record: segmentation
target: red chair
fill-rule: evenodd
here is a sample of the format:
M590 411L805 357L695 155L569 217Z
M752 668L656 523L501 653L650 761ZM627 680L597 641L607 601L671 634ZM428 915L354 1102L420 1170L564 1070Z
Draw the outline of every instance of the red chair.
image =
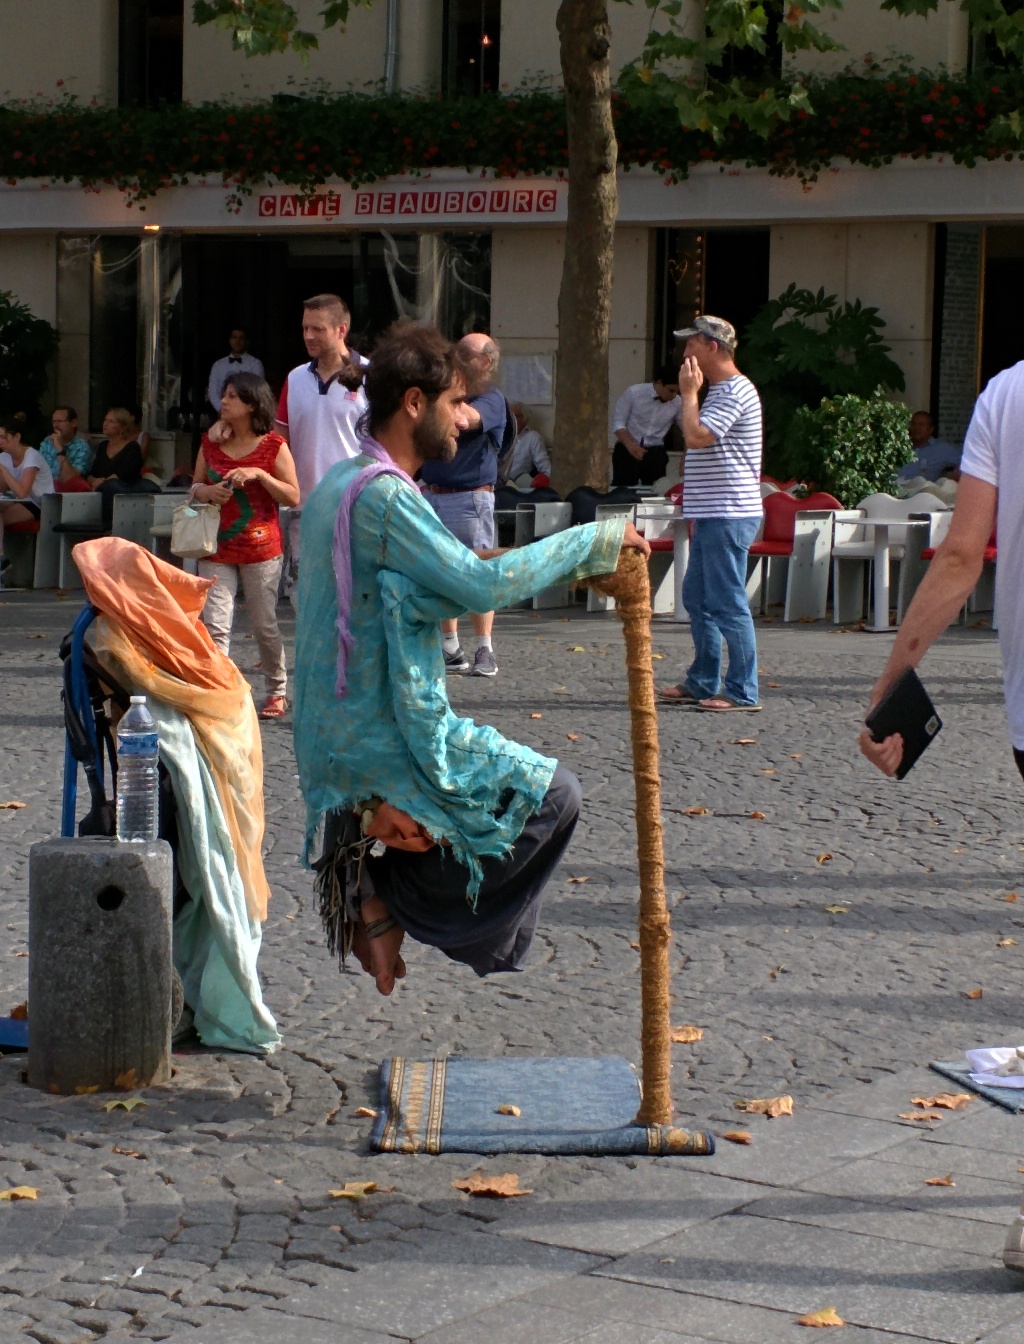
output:
M809 511L842 511L843 505L834 497L824 492L814 492L801 500L779 490L763 499L764 523L762 537L750 547L750 554L759 566L760 610L762 615L767 613L772 558L783 558L788 561L793 554L796 517L798 513Z
M965 625L968 612L990 609L980 604L988 599L984 596L979 600L979 589L991 596L993 613L995 600L994 593L994 573L986 577L983 571L983 576L962 609L960 615L960 623ZM994 567L997 561L997 531L994 527L983 553L983 565L990 565ZM921 560L931 561L939 548L932 546L921 551ZM993 616L992 628L996 628L995 616Z

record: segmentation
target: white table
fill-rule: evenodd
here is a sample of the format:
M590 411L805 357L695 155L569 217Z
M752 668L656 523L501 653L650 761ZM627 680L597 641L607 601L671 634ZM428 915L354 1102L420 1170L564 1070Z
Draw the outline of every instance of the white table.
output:
M909 528L916 519L904 515L887 519L883 517L865 517L858 520L858 526L873 531L873 605L872 618L864 627L867 632L891 632L892 627L889 622L890 600L890 561L891 529L897 526L907 530L908 542L910 534Z
M684 579L689 557L690 541L690 533L689 520L679 515L670 520L674 535L673 565L675 597L674 604L674 621L681 623L689 623L689 618L684 606L682 596Z

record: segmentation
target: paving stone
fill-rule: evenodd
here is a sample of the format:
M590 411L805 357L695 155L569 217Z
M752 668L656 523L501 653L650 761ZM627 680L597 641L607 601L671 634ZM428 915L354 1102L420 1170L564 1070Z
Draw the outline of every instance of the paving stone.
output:
M497 1344L566 1344L622 1344L623 1323L619 1322L603 1322L595 1317L530 1303L517 1302L504 1305L417 1337L417 1344ZM696 1337L656 1327L647 1327L636 1321L630 1323L630 1344L692 1344Z
M371 1329L386 1315L388 1330L413 1337L436 1327L476 1313L493 1304L523 1294L545 1282L566 1278L600 1264L600 1260L565 1250L479 1235L458 1238L417 1230L392 1241L353 1248L346 1261L356 1273L335 1270L323 1286L281 1301L272 1310L348 1323Z
M946 1158L943 1145L934 1145L937 1155L931 1165L907 1167L873 1158L850 1164L802 1183L801 1188L805 1190L896 1205L903 1208L933 1213L936 1217L959 1218L995 1224L1005 1229L1016 1213L1020 1199L1019 1182L989 1180L953 1171L955 1187L930 1187L925 1184L927 1176L947 1176L953 1164Z
M290 1328L280 1313L257 1308L244 1312L220 1312L214 1318L202 1312L196 1328L178 1327L165 1337L169 1344L237 1344L243 1338L247 1344L281 1344L293 1338L303 1344L394 1344L395 1336L381 1331L364 1330L344 1323L306 1318Z
M763 1195L763 1187L676 1166L658 1167L650 1164L643 1172L614 1167L604 1179L590 1178L576 1184L571 1194L555 1198L507 1201L488 1230L529 1240L607 1256L620 1255L659 1240L684 1227L710 1219L740 1207Z
M794 1332L794 1313L592 1276L577 1277L566 1284L542 1289L517 1304L516 1310L535 1303L556 1307L584 1319L599 1319L608 1323L610 1330L618 1329L624 1344L636 1322L645 1322L649 1327L722 1344L800 1344ZM848 1325L841 1337L845 1344L906 1344L907 1336Z
M689 1230L616 1262L597 1274L803 1314L829 1304L853 1324L957 1344L972 1344L978 1334L1021 1314L1021 1301L1004 1270L993 1267L990 1260L942 1249L905 1244L895 1258L891 1241L817 1227L804 1227L738 1214Z

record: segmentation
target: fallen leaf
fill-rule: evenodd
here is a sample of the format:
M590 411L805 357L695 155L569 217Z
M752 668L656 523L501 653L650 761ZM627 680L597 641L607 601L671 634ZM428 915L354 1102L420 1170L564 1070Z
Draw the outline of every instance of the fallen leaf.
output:
M797 760L801 760L803 757L803 753L790 753L790 759Z
M959 855L960 855L966 852L963 848L954 848L953 853Z
M826 912L834 915L845 914L849 912L848 907L837 905L831 905L825 908Z
M534 712L529 715L532 720L539 720L543 718L543 714L539 712Z
M1017 946L1017 940L1009 937L997 941L997 947Z
M771 980L775 980L779 974L783 974L788 973L787 968L781 965L779 965L769 971L769 977Z
M635 950L639 950L640 946L639 942L635 941L630 941L628 945L631 949Z
M496 1108L496 1114L511 1116L517 1118L521 1116L521 1109L517 1106L507 1103L503 1103Z
M654 660L663 660L665 657L665 655L660 653L652 653L651 657L653 661Z
M970 1000L980 1000L983 996L983 988L977 987L963 993L963 997Z
M28 958L28 952L23 950L19 950L14 952L15 957L22 958Z
M586 652L585 646L577 646L570 646L567 651L574 653L581 653Z
M328 1190L329 1196L333 1198L342 1198L357 1201L362 1199L367 1195L376 1191L378 1187L377 1182L346 1182L342 1188Z
M973 1094L967 1093L954 1094L947 1092L942 1092L929 1097L912 1097L912 1105L926 1109L936 1107L951 1110L957 1110L965 1108L973 1099Z
M75 1093L79 1095L88 1095L98 1093L100 1085L96 1084L94 1085L80 1085L75 1087Z
M37 634L30 634L26 636L27 639L32 640L44 639L48 636L44 633L39 633Z
M682 810L682 815L699 816L708 815L710 810L706 807L700 805L691 807Z
M833 861L834 855L830 852L825 852L818 854L816 860L818 864L823 864Z
M567 733L566 736L567 740L574 742L580 740L580 735L573 733Z
M130 1112L140 1106L144 1106L148 1105L145 1099L138 1097L132 1097L128 1098L119 1098L108 1102L104 1104L104 1111L111 1112L118 1107Z
M693 1043L702 1040L704 1033L702 1028L689 1024L684 1024L672 1029L670 1038L673 1043Z
M781 688L781 683L768 681L765 684L768 688L777 689Z
M12 1008L9 1015L12 1020L28 1020L28 1002L25 1001Z
M752 1143L752 1136L748 1131L738 1130L731 1130L726 1132L722 1136L723 1140L742 1145L748 1145Z
M1008 894L1005 898L1000 898L1007 903L1013 903L1018 900L1018 896L1016 892Z
M845 1326L845 1322L837 1313L834 1307L831 1306L808 1314L799 1318L797 1324L801 1326L816 1327Z
M774 776L777 772L775 768L767 768L760 771L761 774L767 776Z
M133 1158L140 1160L148 1160L145 1153L138 1151L114 1145L111 1151L115 1154Z
M18 1186L0 1192L0 1200L8 1201L27 1200L36 1200L39 1192L37 1188L25 1186Z
M754 810L749 815L750 819L759 820L766 820L766 813Z
M136 1070L134 1067L115 1077L115 1087L125 1091L129 1091L137 1085L137 1075Z
M519 1175L509 1173L498 1176L485 1176L482 1172L478 1171L469 1176L452 1182L452 1187L463 1191L472 1196L496 1198L508 1198L532 1194L533 1190L519 1189Z
M335 1225L331 1224L333 1225L329 1225L329 1230L336 1233L340 1233L342 1230L341 1225Z
M368 1107L362 1106L355 1109L353 1113L355 1117L364 1118L377 1118L378 1111Z
M757 738L740 738L738 739L733 739L730 744L735 745L757 745Z
M784 1115L793 1116L793 1097L787 1094L777 1097L733 1102L735 1108L749 1114L763 1114L770 1118L774 1118Z
M590 876L583 875L579 876L572 876L567 879L567 884L583 884L588 882L591 880Z
M949 1187L955 1187L955 1182L953 1179L953 1174L951 1172L945 1176L939 1176L926 1179L923 1183L928 1186Z
M899 1113L898 1118L908 1121L914 1122L933 1121L943 1119L941 1113L937 1112L929 1112L925 1113L915 1112Z
M10 800L0 803L0 810L17 810L26 808L27 804L23 802L15 800Z

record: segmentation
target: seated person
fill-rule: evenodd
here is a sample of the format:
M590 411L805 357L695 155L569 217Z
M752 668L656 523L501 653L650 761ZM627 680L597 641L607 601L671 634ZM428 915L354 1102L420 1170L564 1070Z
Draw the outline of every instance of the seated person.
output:
M952 444L935 437L935 423L930 411L922 410L914 413L910 420L909 433L916 455L898 473L897 480L906 481L919 477L935 482L945 475L958 478L961 451Z
M130 411L123 407L111 407L103 419L103 433L107 436L97 449L89 479L89 485L103 496L103 521L108 528L112 525L114 497L123 493L160 493L160 485L143 475L144 458L141 446L133 436L133 419Z
M541 484L549 484L552 464L546 444L538 431L528 428L528 414L520 403L510 406L518 432L510 450L500 461L498 471L500 481L517 485L521 488L530 488L538 474L544 478Z
M3 527L40 519L42 497L54 492L54 484L50 470L41 452L22 443L23 417L0 417L0 492L0 560L0 574L12 563L3 554Z
M558 763L453 713L448 703L439 621L519 602L554 583L614 571L623 544L649 553L648 545L622 517L562 532L518 550L474 552L451 535L413 482L425 461L448 462L454 456L465 394L451 347L436 329L407 323L392 329L378 344L366 374L367 428L357 457L332 466L303 510L295 672L294 735L300 782L306 805L307 858L326 819L325 850L318 867L321 912L332 950L355 952L383 995L406 973L400 950L406 932L483 974L521 969L537 924L543 890L571 839L581 801L579 783Z
M88 489L88 483L86 479L93 463L94 451L88 440L79 433L78 415L72 406L59 406L54 409L51 419L52 432L41 441L39 451L47 462L57 489Z

